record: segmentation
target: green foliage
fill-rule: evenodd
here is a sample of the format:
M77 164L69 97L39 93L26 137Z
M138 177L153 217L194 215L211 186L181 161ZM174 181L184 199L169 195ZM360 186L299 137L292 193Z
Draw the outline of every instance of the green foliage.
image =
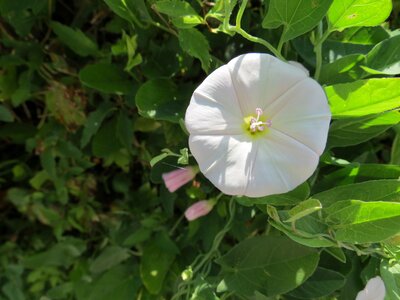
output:
M353 300L369 278L380 275L385 282L388 300L397 300L400 293L400 209L400 81L399 28L400 0L271 0L267 1L119 0L90 1L2 0L0 6L0 300L69 300L188 299L195 300L240 299L306 299ZM288 193L257 198L223 195L200 173L190 152L184 119L185 111L194 90L207 75L236 56L251 52L267 52L281 59L300 62L325 89L332 114L327 146L316 171L307 181ZM163 183L162 174L187 166L194 167L196 178L171 194ZM206 199L216 204L208 215L191 222L184 219L184 212L192 203Z

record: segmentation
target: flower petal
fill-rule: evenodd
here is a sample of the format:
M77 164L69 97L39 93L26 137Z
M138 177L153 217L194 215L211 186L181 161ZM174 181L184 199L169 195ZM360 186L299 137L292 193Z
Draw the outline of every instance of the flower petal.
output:
M255 155L256 149L251 141L245 135L229 136L219 136L191 135L189 139L189 146L192 153L198 162L201 172L219 189L224 193L230 195L243 195L245 191Z
M321 86L311 78L307 78L289 90L266 108L270 115L272 122L272 127L277 130L297 140L311 148L320 156L325 148L331 115L326 96Z
M191 134L237 134L241 132L241 127L243 118L233 86L228 67L225 65L212 72L194 92L185 116L186 127Z
M253 167L249 180L245 195L251 197L260 197L273 194L278 194L287 192L295 188L309 178L315 170L318 164L319 158L315 152L306 146L291 138L276 131L272 129L263 139L257 140L258 144L258 148Z
M380 276L376 276L368 281L365 288L357 294L356 300L384 300L386 291L385 286Z
M288 89L304 78L308 78L304 71L294 66L284 62L268 54L256 53L251 53L236 57L227 64L229 68L242 112L246 116L254 114L256 108L262 108L269 117L268 112L265 108Z

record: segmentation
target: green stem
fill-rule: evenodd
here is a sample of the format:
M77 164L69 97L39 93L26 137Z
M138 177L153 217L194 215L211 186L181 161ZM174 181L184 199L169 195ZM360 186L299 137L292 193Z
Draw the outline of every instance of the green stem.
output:
M322 26L322 22L321 21L318 27L318 38L314 46L314 51L316 55L316 67L314 77L315 80L318 80L319 78L322 66L322 45L323 43L331 33L329 26L326 31L322 35L322 30L323 30Z
M264 46L277 57L282 60L285 61L287 61L286 60L277 49L274 48L270 43L265 40L261 38L256 37L249 34L247 32L240 28L241 29L234 28L233 31L234 31L242 36L248 40L253 42L256 43L260 44Z
M237 33L248 40L252 42L260 44L264 46L277 57L286 62L286 60L277 49L274 48L270 43L265 40L261 38L257 37L251 35L241 28L241 21L248 2L248 0L243 0L239 8L236 18L236 25L234 26L229 25L229 20L231 12L229 8L230 3L228 2L225 6L225 12L224 27L225 31Z

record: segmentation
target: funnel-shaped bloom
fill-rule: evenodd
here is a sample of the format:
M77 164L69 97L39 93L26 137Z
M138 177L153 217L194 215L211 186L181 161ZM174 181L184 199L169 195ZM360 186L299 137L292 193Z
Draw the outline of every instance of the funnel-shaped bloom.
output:
M357 294L356 300L384 300L386 291L385 286L381 278L382 277L376 276L368 281L364 289Z
M165 184L167 188L171 193L175 191L190 181L193 180L197 172L197 170L193 167L188 166L190 167L180 168L167 173L162 174L162 177Z
M186 210L184 214L186 218L188 221L192 221L200 217L207 215L212 209L215 204L215 202L211 200L202 200L193 204Z
M186 126L190 134L189 141L190 150L198 162L201 172L218 188L226 194L258 197L290 191L310 177L316 168L321 154L325 148L331 115L324 90L316 81L310 78L304 70L267 54L253 53L239 56L211 73L193 93L185 118Z

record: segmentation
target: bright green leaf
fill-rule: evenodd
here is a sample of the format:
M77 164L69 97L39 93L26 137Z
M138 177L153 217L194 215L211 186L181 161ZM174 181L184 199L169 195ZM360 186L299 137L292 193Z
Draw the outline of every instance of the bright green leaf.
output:
M341 31L345 28L359 26L377 26L386 20L390 15L392 8L392 0L335 0L328 11L328 17L331 29Z
M369 140L382 133L400 122L400 112L395 111L385 113L356 118L335 120L331 125L328 140L328 148L337 147L342 147L356 145Z
M327 207L332 204L338 201L351 199L355 199L365 201L399 201L400 197L400 180L376 180L374 181L368 181L360 183L346 185L333 188L313 195L312 197L318 199L322 203L323 207Z
M325 15L329 8L333 0L271 0L268 8L268 12L261 25L265 28L276 28L282 25L284 25L283 33L281 38L284 42L294 38L311 30L318 24Z
M179 28L187 28L195 26L203 23L203 20L188 2L180 0L161 0L156 2L155 2L154 6L156 10L162 13L167 15L172 18L172 23Z
M376 79L362 80L349 83L339 84L325 87L333 118L341 118L360 117L383 112L394 109L400 106L400 80L393 78L385 78L381 79Z
M327 221L333 223L332 227L335 232L335 239L339 241L354 243L356 244L380 242L400 232L399 224L400 220L400 203L375 201L376 202L365 202L357 200L343 200L335 203L326 210L327 214Z

